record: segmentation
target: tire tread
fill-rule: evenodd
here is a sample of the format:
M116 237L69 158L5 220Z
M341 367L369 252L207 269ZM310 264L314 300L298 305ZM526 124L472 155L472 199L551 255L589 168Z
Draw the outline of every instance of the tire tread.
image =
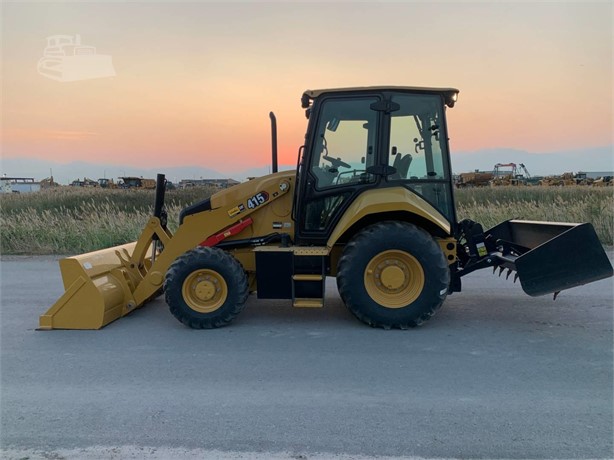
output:
M417 318L386 321L374 319L363 306L364 299L357 298L355 291L355 283L359 281L362 285L363 280L352 280L352 267L361 264L358 260L366 248L373 244L374 239L401 232L405 238L423 241L421 248L424 257L435 262L436 285L449 286L450 275L447 262L441 250L430 234L423 229L407 222L395 221L383 221L364 228L359 232L347 243L342 255L339 260L337 276L337 282L340 296L350 311L361 321L372 327L387 329L395 328L400 329L406 329L419 326L430 319L441 307L447 295L440 295L440 300L432 303Z
M164 284L165 298L172 314L185 325L195 329L209 329L222 327L228 325L245 307L245 303L249 294L247 277L241 264L232 256L221 249L208 247L199 247L186 252L180 256L172 263L167 272ZM183 300L182 287L185 274L200 268L209 268L224 267L228 269L229 273L225 278L228 291L228 298L224 305L214 312L203 314L190 309ZM232 294L235 299L231 304L226 305ZM207 266L202 265L206 260Z

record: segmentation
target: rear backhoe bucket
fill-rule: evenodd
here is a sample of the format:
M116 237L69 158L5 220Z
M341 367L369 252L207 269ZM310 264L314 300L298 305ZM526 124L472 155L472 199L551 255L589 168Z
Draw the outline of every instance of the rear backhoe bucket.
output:
M591 224L561 223L511 220L504 222L485 232L487 246L495 246L498 252L494 254L498 260L496 264L502 268L516 270L523 289L528 295L537 296L557 292L612 276L613 272L612 266Z
M46 313L40 316L39 325L41 330L54 329L98 329L127 314L137 307L132 296L134 289L135 281L124 266L122 262L122 257L126 261L134 249L137 243L136 242L67 258L60 260L60 265L65 292Z

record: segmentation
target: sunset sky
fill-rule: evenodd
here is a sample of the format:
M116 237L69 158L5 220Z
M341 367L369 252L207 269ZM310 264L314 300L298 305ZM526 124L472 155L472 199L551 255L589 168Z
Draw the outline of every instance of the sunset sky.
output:
M2 4L2 154L4 158L35 158L63 162L80 161L154 167L196 165L226 172L269 164L270 144L269 111L274 110L278 119L281 163L294 164L307 125L299 99L304 90L330 87L381 85L450 86L461 89L458 106L448 112L452 150L461 154L486 148L512 148L541 153L612 146L613 120L612 68L613 6L609 1L599 3L527 2L497 3L438 2L374 3L140 3ZM82 44L96 46L98 54L111 55L116 77L61 83L38 74L37 66L50 35L80 35Z

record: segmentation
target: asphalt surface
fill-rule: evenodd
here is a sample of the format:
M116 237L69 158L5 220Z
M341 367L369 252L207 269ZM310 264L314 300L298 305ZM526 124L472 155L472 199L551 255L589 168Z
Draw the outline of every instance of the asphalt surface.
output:
M57 260L33 257L1 259L0 360L1 456L8 458L113 458L164 457L287 458L382 456L481 458L613 458L613 278L563 292L554 303L551 297L528 298L517 283L493 276L488 269L465 277L462 293L450 296L438 314L422 327L406 331L372 329L357 321L342 305L333 280L329 280L327 304L324 309L293 309L288 302L249 299L247 308L229 328L200 331L188 329L173 318L161 298L99 331L35 331L39 317L63 292Z

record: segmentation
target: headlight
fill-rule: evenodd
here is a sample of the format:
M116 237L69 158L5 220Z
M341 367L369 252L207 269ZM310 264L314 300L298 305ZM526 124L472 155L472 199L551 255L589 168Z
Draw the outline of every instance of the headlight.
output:
M458 91L454 92L447 92L445 102L448 107L452 108L455 104L458 99Z

